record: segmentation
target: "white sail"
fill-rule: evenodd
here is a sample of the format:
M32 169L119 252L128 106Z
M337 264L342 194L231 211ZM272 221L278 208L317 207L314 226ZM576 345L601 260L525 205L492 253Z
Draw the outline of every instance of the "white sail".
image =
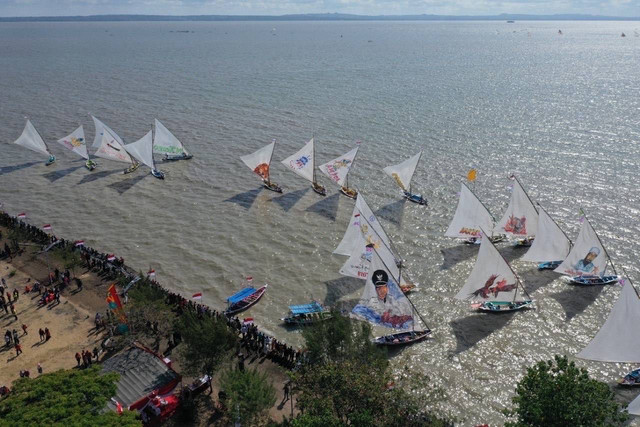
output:
M86 159L89 160L89 157L86 145L85 136L83 129L83 126L80 126L70 134L67 136L56 141L66 148Z
M319 170L339 186L344 186L346 179L357 153L359 147L357 147L345 154L322 165L318 166Z
M548 214L544 209L540 209L538 219L537 235L530 248L522 258L525 261L538 262L557 261L564 260L567 256L571 247L571 243L565 234Z
M577 356L584 359L608 362L619 362L636 363L640 362L640 324L640 300L633 287L632 283L629 282L623 285L621 292L606 321L591 341Z
M467 239L468 238L481 236L481 230L492 230L494 225L493 217L482 203L470 189L462 182L460 195L454 216L444 236L450 237Z
M349 225L340 243L333 253L347 256L351 256L359 245L359 236L363 235L368 243L373 243L379 245L384 245L390 248L390 240L380 223L366 203L363 195L359 194L351 217Z
M369 272L363 293L359 302L353 309L352 314L373 324L402 330L412 328L414 324L414 312L410 303L399 287L396 280L382 261L373 247L369 246L364 251L369 268Z
M505 260L490 241L489 239L482 239L477 259L473 269L462 288L455 297L461 300L470 299L476 301L512 301L517 290L517 278ZM520 292L519 296L523 296Z
M137 141L126 145L124 147L127 151L130 154L141 163L142 163L151 168L152 170L155 169L155 165L153 157L153 142L152 131L150 130L147 134Z
M98 149L95 153L95 156L110 160L133 164L133 159L123 146L108 130L104 129L102 137L102 141Z
M599 275L603 274L606 267L607 261L606 253L600 242L598 237L588 220L585 219L580 232L574 246L564 261L553 271L570 276L595 275Z
M157 119L155 119L155 135L153 139L153 153L162 154L181 154L183 153L188 154L182 143L177 138Z
M22 146L36 152L50 156L52 155L49 150L47 145L38 132L29 120L27 120L25 127L21 135L14 143L18 145Z
M494 231L499 234L506 234L519 237L536 236L538 219L538 214L535 207L517 179L515 179L510 202L505 213L502 218L495 226Z
M627 410L629 414L634 415L640 415L640 396L638 396L628 405Z
M409 191L411 181L416 169L422 154L422 150L421 152L401 163L393 166L384 167L383 171L392 178L393 178L400 188L405 191Z
M314 182L314 165L315 161L314 156L314 140L313 138L307 143L300 150L291 156L283 160L282 163L287 167L310 182Z
M104 133L105 130L109 132L112 137L121 145L125 145L121 137L110 128L94 116L91 116L94 122L95 128L95 134L94 141L91 148L98 148L102 143Z
M262 148L248 155L242 156L241 159L251 170L265 180L269 182L270 170L270 164L275 145L275 139L273 142Z

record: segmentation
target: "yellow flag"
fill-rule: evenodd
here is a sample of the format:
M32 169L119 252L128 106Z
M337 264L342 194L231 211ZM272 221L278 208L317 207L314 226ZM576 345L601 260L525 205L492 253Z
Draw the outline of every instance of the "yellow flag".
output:
M474 169L472 169L468 172L467 177L468 181L471 182L475 181L477 173L478 172Z

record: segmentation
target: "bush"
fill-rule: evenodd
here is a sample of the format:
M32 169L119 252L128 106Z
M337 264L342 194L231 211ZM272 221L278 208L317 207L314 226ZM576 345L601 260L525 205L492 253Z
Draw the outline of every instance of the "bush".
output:
M223 372L220 381L220 387L227 393L227 399L228 417L230 422L239 422L243 425L250 426L260 424L260 421L265 417L267 412L276 402L276 392L266 373L259 373L256 369L250 370L230 370Z

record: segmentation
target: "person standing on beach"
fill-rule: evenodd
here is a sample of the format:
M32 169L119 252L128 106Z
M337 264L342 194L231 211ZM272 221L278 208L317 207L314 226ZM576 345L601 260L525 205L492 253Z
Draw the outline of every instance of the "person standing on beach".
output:
M16 321L18 320L18 316L17 316L14 304L11 304L10 307L12 315L14 316Z
M41 327L39 330L40 341L42 342L43 341L45 337L45 333Z
M45 327L45 341L49 341L51 337L51 334L48 328L49 327Z
M15 346L16 353L16 357L22 353L22 349L20 344L18 343L16 343Z
M24 334L24 335L28 335L27 330L27 325L23 324L22 323L22 327Z
M81 357L80 353L76 352L75 357L75 358L77 362L77 366L80 366Z

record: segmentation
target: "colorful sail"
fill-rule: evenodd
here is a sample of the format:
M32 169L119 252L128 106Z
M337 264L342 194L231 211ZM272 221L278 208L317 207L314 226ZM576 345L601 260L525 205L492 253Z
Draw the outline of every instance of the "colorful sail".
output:
M241 159L250 169L264 180L269 181L270 173L270 164L275 145L275 139L273 142L262 148L248 155L242 156Z
M421 152L399 164L392 166L385 167L383 171L392 178L393 178L400 188L405 191L409 191L411 181L416 169L422 154L422 150Z
M396 280L379 257L375 249L370 246L366 252L368 258L369 272L363 293L359 302L354 308L352 312L354 316L367 321L373 324L401 330L413 328L414 322L414 312L410 302L402 292Z
M606 321L591 341L577 356L584 359L608 362L640 363L640 327L640 301L632 283L628 282L623 285L621 292Z
M464 239L481 236L481 230L492 230L494 225L494 220L490 213L487 209L472 191L463 183L462 184L457 207L453 219L445 233L446 237L460 238Z
M363 235L368 243L373 243L377 245L383 245L391 248L390 240L380 223L367 204L361 193L356 200L355 206L351 216L350 223L340 243L333 253L347 256L351 256L357 248L359 244L359 236Z
M530 248L522 258L525 261L539 262L556 261L564 260L570 251L571 247L571 243L566 235L542 207L539 211L537 231L537 235Z
M488 238L482 240L477 259L473 269L462 288L455 297L460 300L487 301L513 301L517 291L517 279L513 271ZM522 292L518 295L522 296Z
M157 119L155 119L155 134L153 140L153 153L162 154L188 154L182 143L177 138Z
M86 145L85 134L84 136L83 126L80 126L69 135L65 137L58 140L57 142L64 146L66 148L79 155L89 161L89 157Z
M21 135L14 143L29 149L35 152L47 155L48 156L52 156L49 150L47 145L41 136L31 122L27 120L25 127Z
M595 275L600 275L604 274L607 262L607 256L594 229L592 227L589 221L585 220L574 246L564 261L553 271L570 276Z
M500 234L506 234L518 237L536 236L538 219L538 212L530 199L518 180L514 178L514 183L510 202L505 213L502 218L495 226L494 232Z
M359 146L343 155L322 165L318 166L319 170L328 177L336 184L341 187L345 185L346 179L358 151Z
M133 160L131 156L120 142L106 129L103 129L102 141L98 149L95 154L95 156L110 160L133 164Z
M307 143L300 150L291 156L281 161L286 167L307 180L313 183L314 181L314 165L315 161L314 156L314 140L313 138Z
M127 152L140 162L151 168L152 170L155 169L155 165L153 157L153 142L152 131L150 130L146 135L137 141L124 146Z
M112 138L116 140L120 145L124 146L124 143L121 137L110 128L94 116L91 116L94 122L95 128L95 134L94 141L91 148L98 148L102 143L103 137L105 130L109 132Z

